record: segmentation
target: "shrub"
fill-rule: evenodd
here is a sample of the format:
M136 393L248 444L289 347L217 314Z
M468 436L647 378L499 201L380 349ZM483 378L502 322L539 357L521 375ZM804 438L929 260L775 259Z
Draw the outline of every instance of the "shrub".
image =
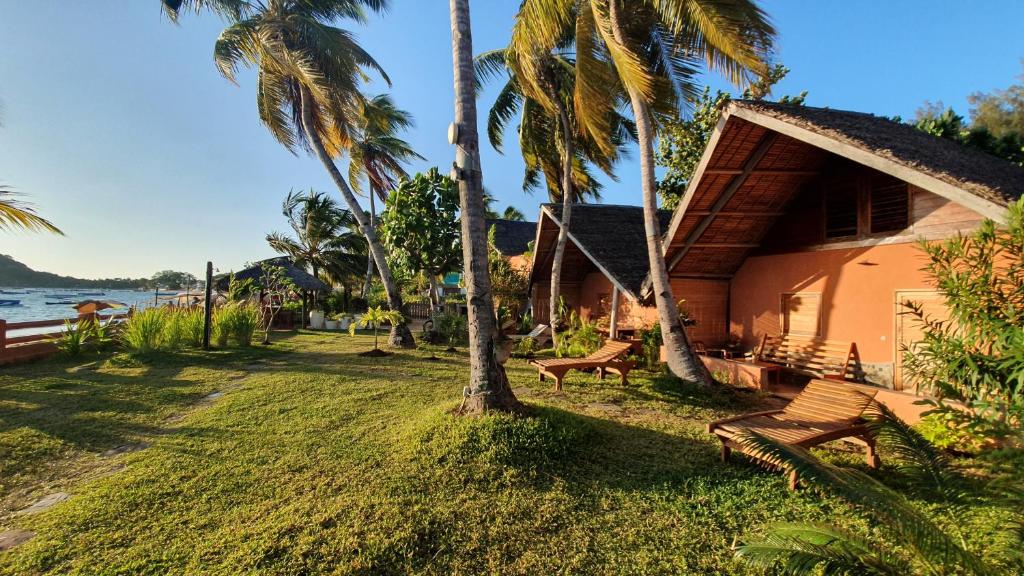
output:
M130 352L143 354L153 352L159 349L163 343L164 329L167 319L166 309L158 308L150 308L138 311L125 323L121 333L121 343Z
M252 339L262 322L262 316L258 307L248 303L231 303L219 309L214 318L216 327L217 344L222 347L227 346L229 342L241 347L251 346Z
M56 345L59 351L64 355L70 357L77 356L85 350L89 334L91 330L90 325L94 322L91 320L87 320L79 324L74 323L69 320L65 320L64 326L64 330L60 336L56 338Z
M574 310L570 315L570 329L564 332L559 336L556 351L557 357L584 357L598 350L602 344L602 336L598 329L597 324L579 318Z
M450 345L454 345L458 342L464 341L468 339L467 323L467 318L459 314L450 314L446 313L437 315L434 320L437 331L442 339Z
M355 297L350 300L349 307L349 312L354 313L362 313L368 311L368 302L366 299L359 297Z

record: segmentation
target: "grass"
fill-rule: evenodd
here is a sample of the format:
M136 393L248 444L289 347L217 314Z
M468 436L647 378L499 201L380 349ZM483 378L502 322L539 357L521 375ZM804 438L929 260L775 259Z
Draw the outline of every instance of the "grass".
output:
M456 419L446 413L457 403L469 369L464 355L402 350L387 359L356 356L372 346L372 337L303 332L287 339L277 334L274 347L129 358L121 356L49 361L0 371L0 527L36 531L34 539L0 556L0 574L225 574L248 573L603 574L758 573L732 559L732 539L763 523L776 520L829 520L845 509L807 493L788 493L783 478L746 463L720 464L716 441L702 430L708 419L762 407L766 399L738 391L698 392L668 378L636 372L629 387L579 374L566 378L564 394L554 394L521 359L509 362L510 380L536 417ZM17 515L13 512L57 490L73 496L39 515ZM966 511L956 523L993 522L991 509ZM860 456L829 450L832 461L856 462ZM102 456L105 451L128 446L127 453Z

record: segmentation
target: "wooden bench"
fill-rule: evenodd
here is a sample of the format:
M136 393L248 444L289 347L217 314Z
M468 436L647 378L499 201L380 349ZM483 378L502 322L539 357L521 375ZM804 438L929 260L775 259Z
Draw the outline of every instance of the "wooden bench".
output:
M855 366L858 359L856 343L796 336L785 334L774 336L765 334L755 352L756 361L779 365L792 371L813 377L834 380L846 380L851 370L851 365Z
M866 456L868 467L875 468L880 464L875 449L875 441L866 426L862 414L875 397L875 391L865 392L849 384L823 380L811 380L801 392L784 409L747 414L715 421L709 424L707 430L718 437L722 444L722 461L728 461L732 449L743 451L743 446L735 440L745 433L755 433L781 443L806 448L835 440L851 437L866 445L867 451ZM794 471L789 478L789 487L795 490L798 479Z

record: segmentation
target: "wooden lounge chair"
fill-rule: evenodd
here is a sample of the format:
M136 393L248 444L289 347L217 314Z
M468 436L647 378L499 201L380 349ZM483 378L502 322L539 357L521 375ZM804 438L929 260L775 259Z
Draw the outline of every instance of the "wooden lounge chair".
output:
M634 366L635 362L618 359L632 348L632 343L613 340L607 340L602 348L585 358L560 358L533 360L529 363L538 367L540 381L544 381L546 375L555 379L555 390L562 390L562 381L566 373L572 370L578 370L596 368L600 378L604 380L605 372L619 373L623 385L628 383L627 377L628 373Z
M716 435L722 442L722 460L727 462L733 449L743 450L734 440L736 435L745 431L753 432L782 443L806 448L827 442L844 438L854 438L867 445L866 459L869 467L875 468L880 464L875 449L875 441L866 427L862 414L873 400L875 393L865 393L847 384L816 379L811 381L784 409L747 414L715 421L708 424L708 432ZM789 489L795 489L798 480L794 471L789 478Z
M508 335L508 338L516 342L528 338L532 338L536 341L538 345L542 342L545 342L549 337L547 333L549 329L548 325L544 324L539 324L527 334L516 334Z

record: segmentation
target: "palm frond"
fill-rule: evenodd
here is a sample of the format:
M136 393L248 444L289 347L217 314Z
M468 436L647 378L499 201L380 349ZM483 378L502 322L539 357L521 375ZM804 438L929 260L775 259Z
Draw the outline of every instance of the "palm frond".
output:
M29 231L45 231L64 236L63 232L48 220L36 214L34 209L28 204L17 199L17 194L6 187L0 187L0 230L6 230L21 229Z
M752 564L765 567L781 566L784 573L793 575L852 576L868 575L883 576L900 576L911 573L911 568L903 558L880 551L878 545L838 528L824 525L781 523L767 526L763 537L751 543L741 544L734 549L738 558Z

